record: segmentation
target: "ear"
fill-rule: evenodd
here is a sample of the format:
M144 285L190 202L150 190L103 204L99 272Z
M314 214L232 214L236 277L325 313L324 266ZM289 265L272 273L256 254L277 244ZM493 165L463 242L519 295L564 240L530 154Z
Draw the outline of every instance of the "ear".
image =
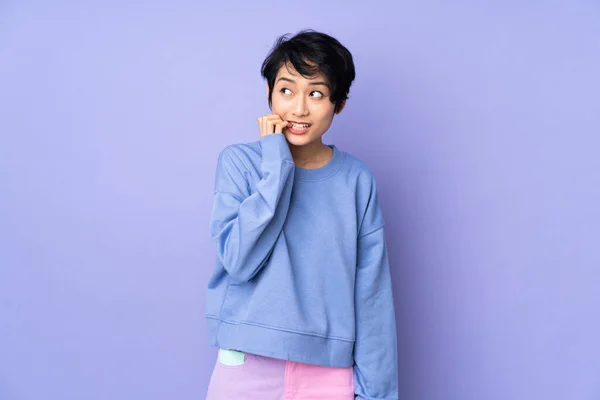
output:
M346 104L346 100L344 100L341 104L338 111L337 110L336 114L340 114L343 110L344 109Z
M268 101L269 93L269 86L267 82L266 85L266 97Z

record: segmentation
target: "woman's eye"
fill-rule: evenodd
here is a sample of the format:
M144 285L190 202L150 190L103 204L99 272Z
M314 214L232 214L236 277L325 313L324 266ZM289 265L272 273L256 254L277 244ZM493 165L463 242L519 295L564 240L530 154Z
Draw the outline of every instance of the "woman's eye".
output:
M279 91L282 93L288 95L286 94L291 94L291 90L287 88L283 88Z
M314 97L320 98L324 96L323 95L321 92L317 91L313 91L312 93L311 91L311 95Z

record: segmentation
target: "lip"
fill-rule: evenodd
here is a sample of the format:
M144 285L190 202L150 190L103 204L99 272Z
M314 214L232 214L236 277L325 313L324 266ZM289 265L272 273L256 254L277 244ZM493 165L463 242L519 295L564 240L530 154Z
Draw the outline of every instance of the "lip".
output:
M295 135L303 135L307 133L311 126L311 124L309 123L294 121L287 121L291 124L291 123L300 124L305 124L309 126L306 128L300 129L296 129L291 126L291 125L287 127L286 130L291 133Z
M306 134L310 128L312 124L309 122L293 121L289 121L289 126L285 128L288 132L294 135L298 135L298 136ZM308 127L303 129L296 129L291 126L292 123L297 124L308 125Z

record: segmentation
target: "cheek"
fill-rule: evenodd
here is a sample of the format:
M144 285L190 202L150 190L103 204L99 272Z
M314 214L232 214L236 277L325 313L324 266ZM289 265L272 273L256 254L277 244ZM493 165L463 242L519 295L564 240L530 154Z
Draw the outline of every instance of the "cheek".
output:
M330 123L333 118L334 114L334 106L330 104L324 104L319 104L319 106L314 110L314 114L319 116L319 119L325 123Z
M272 99L271 107L273 112L274 113L279 114L286 111L289 107L285 104L289 103L284 99L280 98L282 97L276 93L274 93Z

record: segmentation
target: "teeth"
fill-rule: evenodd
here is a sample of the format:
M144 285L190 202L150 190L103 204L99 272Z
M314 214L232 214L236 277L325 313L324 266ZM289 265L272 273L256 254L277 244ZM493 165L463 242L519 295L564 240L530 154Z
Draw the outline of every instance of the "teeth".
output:
M293 128L299 129L308 128L309 125L307 124L299 124L291 123Z

